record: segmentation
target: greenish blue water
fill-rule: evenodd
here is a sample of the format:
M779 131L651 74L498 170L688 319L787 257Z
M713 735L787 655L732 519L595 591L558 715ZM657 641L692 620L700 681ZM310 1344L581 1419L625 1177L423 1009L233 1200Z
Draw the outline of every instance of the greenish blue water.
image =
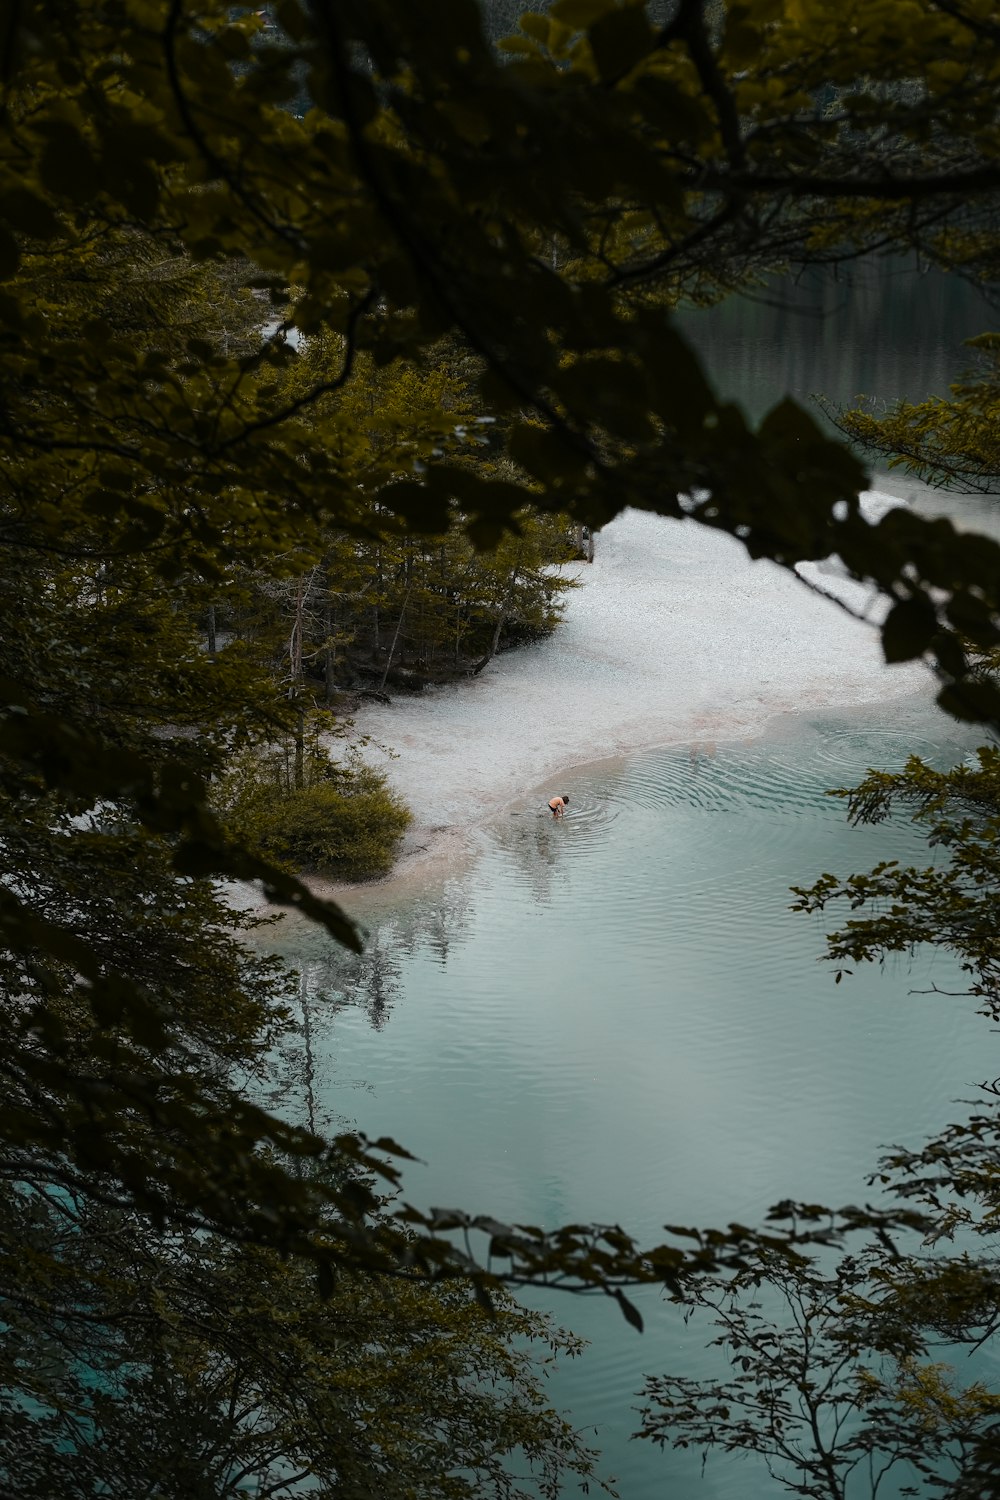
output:
M552 787L536 788L483 834L476 863L412 895L367 891L353 904L372 929L366 955L354 961L311 930L287 923L278 946L300 966L303 1033L293 1063L296 1113L322 1128L358 1127L395 1136L424 1159L405 1178L409 1200L553 1226L572 1220L619 1221L644 1242L657 1239L662 1223L759 1222L771 1202L790 1196L841 1204L871 1196L864 1179L884 1145L917 1141L955 1117L990 1066L987 1025L966 1002L928 994L931 984L960 989L953 966L924 954L858 973L838 987L822 958L824 921L790 913L788 887L828 870L847 874L887 856L926 863L928 851L909 827L850 830L825 789L857 781L869 765L897 767L911 750L948 765L976 740L923 705L893 705L880 714L790 719L757 745L682 747L561 777L572 813L555 824L539 806ZM883 262L856 268L849 279L825 272L680 318L721 391L758 417L786 392L849 403L858 395L917 400L946 388L970 362L960 340L996 325L993 311L961 282ZM648 1328L640 1338L605 1298L533 1298L593 1341L587 1355L555 1376L550 1392L600 1446L626 1500L771 1500L778 1487L754 1464L712 1457L702 1478L700 1454L670 1454L631 1441L634 1397L645 1372L711 1373L706 1327L684 1324L654 1291L637 1294ZM994 501L949 496L946 508L968 527L995 530ZM924 507L934 503L916 482L879 475L877 484Z
M925 994L932 982L958 989L953 968L924 954L861 973L837 987L821 953L824 921L790 913L788 887L828 870L850 873L886 856L928 862L925 848L909 827L851 830L825 790L855 781L869 765L898 766L912 749L949 764L969 747L968 735L920 705L894 705L890 714L789 720L758 745L668 749L624 765L597 766L564 778L571 813L553 823L534 793L483 832L481 855L472 867L409 898L373 891L355 903L372 931L365 957L353 960L314 932L289 925L279 945L300 964L307 1037L294 1060L299 1112L325 1128L350 1124L398 1138L426 1163L406 1172L405 1197L422 1205L452 1206L550 1226L573 1220L616 1221L649 1242L664 1223L759 1222L770 1204L787 1195L838 1204L870 1196L863 1182L882 1145L919 1138L945 1123L982 1075L986 1025L966 1002ZM648 1331L637 1336L606 1299L549 1298L560 1320L592 1339L591 1351L553 1381L552 1397L594 1431L627 1500L695 1494L705 1499L774 1494L766 1475L732 1461L710 1461L704 1483L696 1479L701 1459L630 1442L633 1396L645 1371L708 1369L702 1349L707 1330L684 1327L654 1292L640 1296Z

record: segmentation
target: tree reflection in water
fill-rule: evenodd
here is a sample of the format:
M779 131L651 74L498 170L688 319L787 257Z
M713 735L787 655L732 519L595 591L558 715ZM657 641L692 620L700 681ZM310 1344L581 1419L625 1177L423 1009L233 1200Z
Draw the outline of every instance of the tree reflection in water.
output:
M371 1089L367 1080L344 1077L338 1073L337 1018L361 1012L374 1032L385 1030L402 995L403 976L410 960L422 954L444 969L454 946L467 932L473 912L466 885L455 879L430 892L425 899L368 915L365 951L357 955L339 947L295 918L288 918L279 925L280 942L272 945L293 964L289 989L290 1027L280 1049L282 1083L270 1096L271 1104L304 1120L309 1129L320 1133L352 1127L351 1110L344 1102L344 1090Z

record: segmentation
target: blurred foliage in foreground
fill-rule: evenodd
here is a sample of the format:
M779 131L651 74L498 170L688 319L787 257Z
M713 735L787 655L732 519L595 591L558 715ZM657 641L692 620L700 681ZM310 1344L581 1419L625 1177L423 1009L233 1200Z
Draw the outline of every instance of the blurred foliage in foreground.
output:
M596 528L629 505L723 529L783 566L836 554L890 603L882 637L889 660L929 659L951 712L997 725L1000 691L974 664L1000 642L1000 547L899 509L870 525L859 508L862 465L789 399L755 425L716 396L669 314L680 297L709 303L766 272L902 248L988 287L997 268L1000 35L988 0L772 0L651 7L614 0L558 0L495 50L472 0L282 1L263 15L213 1L21 0L4 18L0 155L0 578L0 779L4 796L2 1161L13 1204L35 1197L45 1212L13 1231L3 1264L8 1298L30 1258L35 1286L69 1277L53 1330L52 1371L83 1378L63 1323L88 1317L49 1215L133 1214L146 1235L193 1235L199 1247L311 1259L331 1296L338 1276L381 1274L407 1284L462 1276L486 1300L504 1280L603 1290L638 1324L625 1287L658 1280L679 1294L694 1276L735 1268L856 1227L926 1223L934 1202L839 1214L780 1205L769 1230L678 1231L644 1248L615 1226L515 1227L459 1211L385 1213L375 1181L395 1182L403 1147L346 1133L326 1141L252 1103L275 1030L284 1025L282 975L249 959L209 880L240 877L359 947L354 923L220 823L207 792L237 752L294 735L313 698L336 689L343 637L365 638L369 669L391 671L396 646L473 671L511 631L547 629L555 600L547 565L567 555L566 524ZM29 1354L7 1341L5 1430L41 1434L47 1418L23 1393ZM271 589L285 594L258 629L233 628ZM158 1303L146 1326L159 1359L170 1318ZM438 573L431 541L455 557ZM114 1280L113 1245L95 1237Z

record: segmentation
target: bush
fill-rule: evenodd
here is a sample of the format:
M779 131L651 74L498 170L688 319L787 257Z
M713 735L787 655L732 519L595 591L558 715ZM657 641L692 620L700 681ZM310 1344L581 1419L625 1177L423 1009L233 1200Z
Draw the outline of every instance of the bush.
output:
M365 766L356 777L342 774L328 784L319 784L285 795L272 809L266 844L277 857L305 869L336 874L347 879L366 879L386 874L391 868L398 842L411 820L411 814L375 771Z
M306 784L299 788L289 787L283 771L285 757L269 752L254 751L241 754L221 784L220 795L225 820L233 833L289 867L351 880L373 879L390 872L399 841L412 819L411 813L378 770L352 755L346 763L335 763L313 753L306 761Z

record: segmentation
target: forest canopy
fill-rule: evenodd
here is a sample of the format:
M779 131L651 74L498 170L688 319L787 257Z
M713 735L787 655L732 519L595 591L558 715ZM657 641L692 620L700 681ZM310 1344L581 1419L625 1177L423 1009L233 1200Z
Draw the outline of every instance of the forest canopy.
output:
M996 726L1000 691L978 664L1000 641L1000 547L899 509L871 524L858 503L867 476L856 454L789 398L755 424L716 394L671 316L679 302L711 303L773 272L905 249L989 290L997 269L1000 35L987 0L749 0L740 4L557 0L495 46L474 0L282 0L262 11L190 0L18 0L3 29L0 206L2 531L0 775L3 781L4 1176L38 1201L16 1233L37 1232L39 1286L60 1280L67 1254L44 1227L63 1198L167 1232L314 1260L329 1292L336 1272L425 1280L467 1273L485 1298L498 1279L601 1287L622 1301L632 1281L680 1281L788 1240L739 1228L640 1249L619 1228L507 1226L463 1214L386 1216L376 1183L394 1183L402 1146L346 1134L330 1142L266 1113L232 1075L258 1066L284 1022L281 977L248 959L212 879L247 878L357 947L356 926L214 808L210 789L235 754L302 734L305 711L332 699L340 656L359 640L387 673L400 630L413 630L415 661L474 663L508 630L548 630L557 606L548 565L572 551L573 526L599 527L628 505L721 529L785 567L834 555L886 598L885 657L931 660L948 710ZM467 1258L445 1231L470 1222L487 1237L490 1265ZM830 1226L791 1213L795 1238L828 1237Z
M595 526L630 504L724 529L785 566L835 553L890 601L882 640L890 660L925 654L938 665L942 703L965 716L997 718L996 690L969 658L997 642L1000 555L994 544L900 510L871 525L860 512L861 463L790 399L753 427L735 405L718 400L670 316L679 299L712 301L770 271L904 247L986 285L993 271L998 132L993 105L999 39L980 7L907 0L862 6L764 1L727 8L686 0L662 14L639 5L561 0L495 48L473 2L279 5L260 13L219 4L111 5L92 0L73 9L21 3L6 34L2 213L6 594L3 750L17 847L32 823L52 845L51 877L60 890L95 807L156 846L166 880L225 874L262 881L270 898L295 904L355 945L352 923L260 852L229 837L205 791L234 748L294 730L302 700L261 671L260 651L204 652L196 628L218 608L245 612L262 571L308 605L301 579L332 568L346 597L361 548L393 550L392 574L414 579L415 538L462 532L481 550L528 537L527 514ZM3 918L26 1041L16 1075L67 1099L84 1085L51 999L71 981L116 1075L136 1078L127 1100L115 1088L77 1115L59 1103L46 1142L86 1140L115 1180L137 1179L111 1121L177 1110L175 1140L188 1138L201 1105L124 1064L120 1047L162 1048L171 1024L72 901L40 904L23 880L3 890ZM242 1146L275 1134L287 1149L323 1151L243 1106L218 1135L221 1175L212 1190L188 1158L128 1189L147 1204L307 1247L311 1210L300 1183L272 1226L243 1200L258 1170ZM518 1237L508 1245L532 1275L575 1258L600 1277L604 1252ZM514 562L503 563L486 617L502 612ZM340 627L333 619L315 648L331 657ZM491 418L484 450L467 419ZM373 1165L361 1141L339 1147ZM27 1106L16 1129L39 1133Z

